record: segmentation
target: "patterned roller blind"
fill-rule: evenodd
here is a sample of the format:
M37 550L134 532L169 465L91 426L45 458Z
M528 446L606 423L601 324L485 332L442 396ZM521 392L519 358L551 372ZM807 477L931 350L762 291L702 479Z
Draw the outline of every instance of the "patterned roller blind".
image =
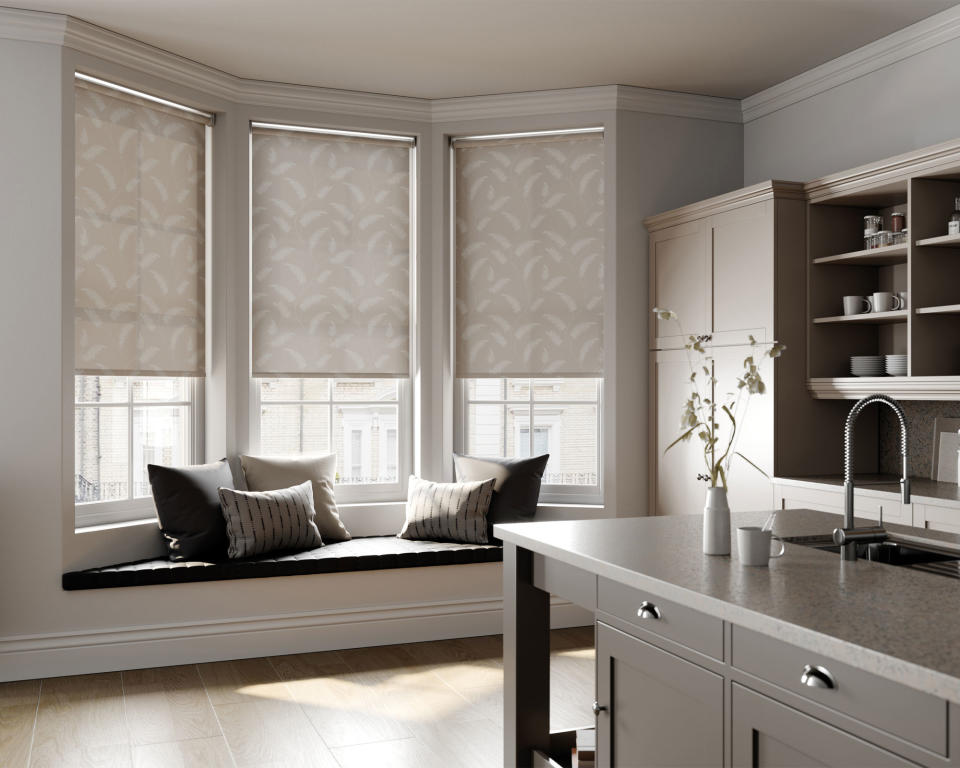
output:
M205 365L205 182L206 118L77 79L75 90L75 371L81 374L203 376Z
M252 140L252 233L253 376L258 377L405 377L409 375L410 299L410 214L411 142L282 130L254 126Z
M456 250L457 376L464 377L598 376L603 370L604 165L602 132L482 141L455 141L456 191Z

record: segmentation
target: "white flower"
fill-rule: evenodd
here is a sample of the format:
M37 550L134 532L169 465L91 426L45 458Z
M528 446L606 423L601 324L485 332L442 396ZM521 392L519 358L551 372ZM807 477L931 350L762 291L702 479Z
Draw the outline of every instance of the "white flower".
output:
M671 310L659 308L655 307L652 311L660 321L675 320L679 319L677 313Z

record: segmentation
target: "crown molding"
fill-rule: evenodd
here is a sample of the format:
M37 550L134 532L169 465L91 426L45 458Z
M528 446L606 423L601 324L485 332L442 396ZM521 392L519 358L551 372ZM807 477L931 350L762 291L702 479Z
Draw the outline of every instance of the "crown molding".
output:
M747 123L801 101L960 37L960 6L955 6L830 61L746 98L742 102L743 123Z
M733 123L742 123L741 104L739 100L621 85L617 89L617 108L626 111L640 112Z
M805 189L802 183L774 180L763 182L645 218L643 222L648 232L652 232L703 218L766 200L781 199L806 200Z
M62 45L65 37L66 27L68 17L58 14L47 13L14 8L0 7L0 39L6 39L37 43Z
M432 121L438 123L469 119L499 118L573 112L584 112L617 109L617 85L575 88L438 99L430 100Z

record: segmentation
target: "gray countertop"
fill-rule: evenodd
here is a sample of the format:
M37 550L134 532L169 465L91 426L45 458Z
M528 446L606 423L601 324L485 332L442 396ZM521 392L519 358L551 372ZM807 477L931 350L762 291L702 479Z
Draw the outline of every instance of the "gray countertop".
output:
M827 660L838 660L960 704L960 580L869 561L845 562L836 554L787 543L784 557L771 561L769 568L743 567L737 559L735 531L732 557L705 556L701 550L702 516L686 516L522 523L496 526L496 534L503 540L605 577L689 606L725 620L805 648ZM786 510L778 513L773 532L785 536L827 533L840 524L841 516L809 510ZM888 524L889 532L960 547L960 536ZM760 525L769 513L735 513L732 525Z
M912 500L919 503L927 500L956 502L960 506L960 485L953 483L940 482L921 477L910 477ZM857 492L867 491L888 494L893 498L900 499L899 477L891 475L859 475L854 478ZM843 486L842 476L802 476L800 477L778 477L773 481L814 485Z

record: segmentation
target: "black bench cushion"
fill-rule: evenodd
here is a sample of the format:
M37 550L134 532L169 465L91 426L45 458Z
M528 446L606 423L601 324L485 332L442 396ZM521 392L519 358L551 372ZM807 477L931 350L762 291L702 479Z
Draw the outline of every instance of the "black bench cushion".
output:
M331 543L315 549L284 555L280 553L249 559L215 563L158 559L64 573L61 584L65 590L93 589L296 575L503 561L501 546L398 539L394 536L372 536Z

